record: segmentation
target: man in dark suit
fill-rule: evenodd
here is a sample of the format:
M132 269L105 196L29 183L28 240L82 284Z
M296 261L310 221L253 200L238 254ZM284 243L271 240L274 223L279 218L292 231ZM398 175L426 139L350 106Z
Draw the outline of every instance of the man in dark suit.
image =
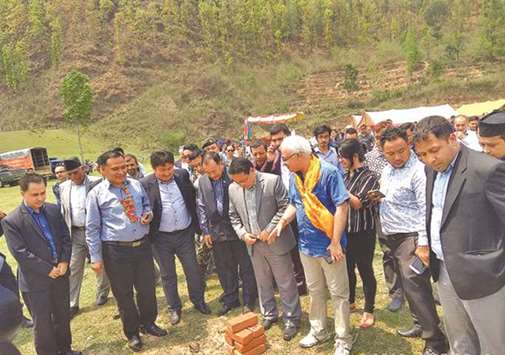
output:
M208 248L212 249L219 279L224 292L221 299L223 304L218 313L219 317L240 306L239 295L239 269L243 287L244 313L254 310L257 297L257 290L253 267L244 242L239 239L231 223L229 215L229 197L228 188L231 182L220 154L215 152L206 152L203 158L203 165L205 173L199 180L197 203L199 220L204 242Z
M182 305L177 288L177 277L175 263L175 255L179 258L185 273L189 297L197 310L203 314L210 314L211 312L204 299L204 285L197 261L193 237L197 229L196 204L196 199L194 187L189 178L189 173L184 169L174 169L174 157L172 153L167 151L156 151L151 154L151 163L154 173L145 177L141 182L148 195L153 213L153 218L149 230L149 235L153 243L153 250L160 266L163 287L169 309L171 325L175 325L180 321Z
M27 174L20 181L20 186L24 202L1 221L8 247L18 264L19 270L19 286L21 291L29 301L34 323L35 347L38 355L73 354L81 354L71 350L71 341L69 298L69 277L68 266L71 254L71 243L68 229L60 212L59 207L53 204L45 203L46 193L46 183L43 177L37 174Z
M434 280L438 282L441 303L444 310L444 319L452 353L457 354L502 354L505 347L505 163L481 153L472 150L459 143L452 126L445 118L434 116L421 120L417 127L415 139L416 151L427 166L426 202L427 208L426 216L429 246L417 248L416 253L425 264L430 266Z

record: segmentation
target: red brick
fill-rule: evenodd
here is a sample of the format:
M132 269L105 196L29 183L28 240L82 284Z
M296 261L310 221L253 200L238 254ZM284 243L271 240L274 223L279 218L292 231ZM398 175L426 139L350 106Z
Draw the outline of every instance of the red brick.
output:
M258 318L257 314L250 312L247 313L242 315L241 315L230 320L229 320L227 324L229 329L230 329L231 333L236 333L244 329L255 325L258 324Z
M266 344L262 344L257 347L247 352L241 353L243 352L240 352L235 349L234 354L235 355L258 355L263 354L266 350Z
M236 350L242 353L244 353L252 350L261 345L266 343L266 336L263 334L258 337L254 338L251 342L246 345L243 345L239 343L236 343L236 347L235 345Z
M259 324L256 325L248 328L250 330L254 333L254 338L256 338L266 333L263 326Z
M227 344L233 347L234 343L233 339L232 338L228 332L225 332L224 338L225 336L225 342L226 340Z
M248 329L244 329L232 335L232 340L233 338L234 342L239 343L243 345L246 345L250 343L254 338L254 333L250 330Z

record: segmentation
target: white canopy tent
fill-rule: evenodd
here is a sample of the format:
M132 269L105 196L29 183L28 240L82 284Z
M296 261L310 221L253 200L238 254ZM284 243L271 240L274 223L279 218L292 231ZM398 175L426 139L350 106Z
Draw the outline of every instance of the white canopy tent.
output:
M362 113L361 119L357 125L358 127L363 124L367 124L369 126L373 126L383 121L391 120L394 125L401 125L402 123L413 122L417 122L426 117L436 115L448 119L459 114L450 105L446 104L445 105L421 107L406 109L396 109L384 111L368 112L366 111Z

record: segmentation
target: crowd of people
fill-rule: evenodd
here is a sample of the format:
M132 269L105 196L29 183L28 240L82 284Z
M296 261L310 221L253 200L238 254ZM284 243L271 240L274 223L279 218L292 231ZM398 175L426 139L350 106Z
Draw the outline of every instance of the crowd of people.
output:
M505 111L496 111L480 119L457 117L451 120L436 116L396 127L389 120L371 127L364 125L339 132L323 124L315 128L311 140L295 134L284 123L273 126L267 139L243 143L208 138L201 147L191 143L180 148L178 161L170 150L152 151L150 162L153 172L148 175L136 157L118 148L103 153L96 161L100 177L89 175L77 157L68 160L55 170L59 181L53 190L58 204L46 203L46 182L42 176L30 172L19 181L23 202L0 222L10 251L18 264L17 281L1 253L0 262L0 293L10 296L0 303L2 322L19 323L21 316L19 292L33 319L35 348L38 355L81 354L72 349L70 319L79 315L79 298L87 257L96 275L96 305L104 305L112 291L129 349L139 352L143 347L140 333L160 337L168 333L156 324L158 309L155 291L158 272L168 307L169 322L175 327L181 320L183 304L179 295L175 257L181 262L190 301L204 317L213 314L205 299L206 276L216 270L221 289L219 317L241 306L244 313L259 309L265 331L282 320L283 340L290 341L299 333L302 311L300 297L308 294L310 331L298 341L301 348L312 348L333 338L335 355L350 354L353 342L350 314L358 309L356 302L356 268L363 284L364 304L359 328L373 328L377 281L374 274L373 259L377 240L382 250L385 280L391 299L388 310L395 313L407 301L414 326L396 331L400 337L421 337L425 343L423 354L504 354L505 336ZM0 354L18 354L11 342L13 327L0 338ZM334 335L328 325L328 301L333 307ZM442 305L444 317L441 324L435 303ZM281 312L274 296L278 290ZM436 283L438 291L435 297L432 282Z

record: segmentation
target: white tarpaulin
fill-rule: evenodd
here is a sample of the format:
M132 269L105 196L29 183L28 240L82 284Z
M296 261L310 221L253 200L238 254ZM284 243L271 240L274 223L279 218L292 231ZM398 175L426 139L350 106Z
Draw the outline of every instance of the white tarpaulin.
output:
M382 121L391 120L394 125L398 125L409 122L417 122L426 117L431 116L441 116L448 119L453 116L457 116L459 113L446 103L445 105L422 107L407 109L395 109L386 111L368 112L364 112L362 115L361 120L358 126L364 123L368 125L375 125Z

